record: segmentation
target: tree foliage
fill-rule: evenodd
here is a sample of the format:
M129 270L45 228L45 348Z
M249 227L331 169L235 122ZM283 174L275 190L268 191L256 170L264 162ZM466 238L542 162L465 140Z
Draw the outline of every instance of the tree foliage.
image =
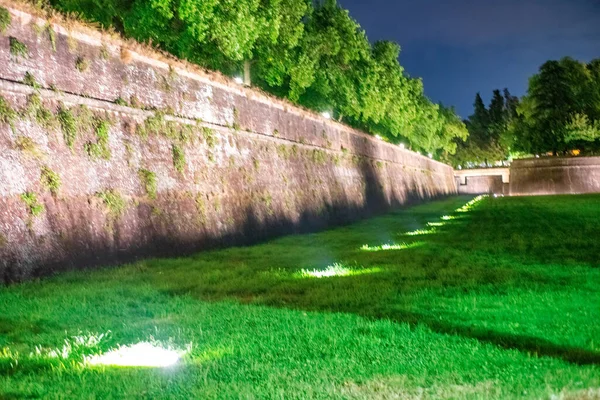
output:
M386 40L371 44L357 22L333 0L318 2L305 0L50 0L53 5L63 11L76 13L107 28L112 27L128 37L153 44L179 57L208 68L219 70L228 75L238 74L249 65L253 83L267 91L319 112L327 111L339 120L397 143L402 142L416 150L446 156L455 152L458 142L466 139L467 131L452 109L432 103L424 94L422 81L407 76L398 61L400 46Z
M558 61L548 61L541 66L539 72L530 79L528 91L518 108L519 122L515 129L519 146L525 151L533 153L547 153L560 154L573 149L587 149L593 151L599 148L597 131L600 124L600 60L594 60L587 64L566 57Z
M488 165L508 159L514 140L512 126L517 116L517 108L519 101L517 97L511 95L507 88L503 92L494 89L489 107L486 107L480 94L476 94L474 105L474 112L466 122L469 135L466 141L456 141L457 149L454 155L449 157L449 161L456 166L478 165L483 164Z

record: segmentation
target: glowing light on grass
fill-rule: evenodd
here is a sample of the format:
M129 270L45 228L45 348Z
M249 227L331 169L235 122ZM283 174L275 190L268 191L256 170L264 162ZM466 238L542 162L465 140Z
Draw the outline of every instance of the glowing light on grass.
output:
M436 232L436 229L433 227L429 229L416 229L416 230L404 233L404 235L411 236L415 236L432 234Z
M238 76L234 77L234 79L235 83L239 84L243 84L243 82L244 82L242 77Z
M400 143L399 145L401 149L405 149L405 147L406 147L404 143Z
M467 212L474 208L474 206L475 206L485 198L489 196L485 195L480 195L471 200L461 207L456 210L456 212Z
M328 112L324 112L321 114L324 118L328 119L331 119L331 114Z
M408 243L396 244L392 243L388 244L384 244L377 246L370 246L366 244L361 246L360 250L370 252L388 251L393 250L403 250L411 248L417 247L423 244L423 242L414 242L412 243Z
M445 215L441 217L442 220L447 221L452 220L457 218L454 216L449 215Z
M329 277L352 276L378 272L381 270L378 268L349 268L343 265L344 264L335 263L321 270L317 269L311 270L303 269L299 272L300 277L307 278L325 278Z
M170 349L166 349L148 342L141 342L136 344L127 346L123 346L103 354L99 355L90 356L85 359L85 363L89 365L105 365L135 367L153 367L157 368L174 366L178 362L185 351Z
M428 221L427 226L434 227L440 227L446 224L443 222L429 222Z

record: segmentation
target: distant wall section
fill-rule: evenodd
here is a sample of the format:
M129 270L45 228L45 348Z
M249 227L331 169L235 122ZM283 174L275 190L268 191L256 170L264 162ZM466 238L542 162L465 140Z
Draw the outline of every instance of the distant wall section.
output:
M538 158L514 160L510 168L498 168L459 170L455 171L455 176L458 193L465 194L491 194L521 196L526 195L548 195L569 194L600 193L600 157L571 157L567 158L555 157Z
M540 195L567 194L600 193L600 157L572 157L570 158L542 158L518 160L513 161L510 170L510 195Z

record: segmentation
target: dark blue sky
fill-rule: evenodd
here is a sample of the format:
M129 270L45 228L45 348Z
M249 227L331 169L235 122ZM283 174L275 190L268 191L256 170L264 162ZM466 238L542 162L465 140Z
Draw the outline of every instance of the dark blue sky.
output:
M472 113L472 105L476 92L480 92L488 104L493 89L506 87L515 95L521 96L526 92L528 78L535 73L544 61L569 56L584 61L600 57L600 0L366 0L337 0L363 26L370 41L385 39L397 41L401 46L400 62L411 76L423 78L426 93L433 101L455 106L461 116L466 117Z

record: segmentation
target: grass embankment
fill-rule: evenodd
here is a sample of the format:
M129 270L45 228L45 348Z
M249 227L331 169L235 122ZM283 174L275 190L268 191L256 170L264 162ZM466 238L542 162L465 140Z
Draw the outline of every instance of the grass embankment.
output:
M397 398L425 397L438 398L500 398L561 396L576 398L600 396L600 196L486 199L471 208L455 211L471 198L455 198L423 205L323 233L287 237L257 246L213 251L176 259L153 259L114 269L69 273L48 279L0 289L0 392L0 398L42 397L47 398ZM178 365L168 368L102 367L82 364L84 356L143 341L187 351Z

